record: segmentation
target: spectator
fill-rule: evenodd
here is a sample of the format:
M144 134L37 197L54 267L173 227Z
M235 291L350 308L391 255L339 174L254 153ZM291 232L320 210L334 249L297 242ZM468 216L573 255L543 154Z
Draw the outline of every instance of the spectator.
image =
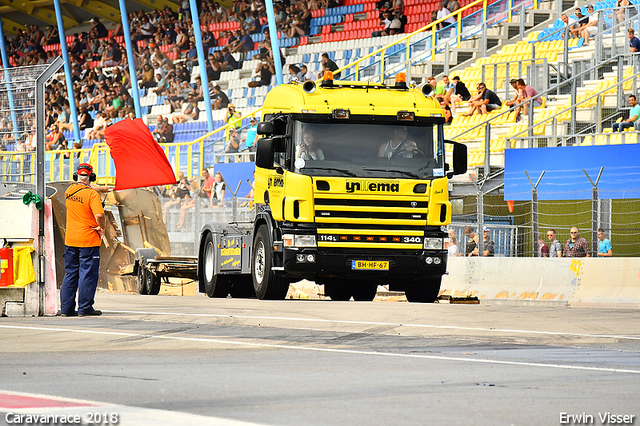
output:
M333 72L334 74L334 79L338 80L340 77L340 73L335 73L335 71L339 68L334 61L330 59L328 53L323 53L321 57L321 62L323 66L324 67L329 71Z
M224 200L226 183L221 173L217 171L214 176L214 180L213 184L211 188L210 207L215 208L222 207Z
M483 238L483 253L484 257L493 257L494 255L495 245L494 241L490 237L490 230L488 227L484 227L483 232L484 233ZM476 243L476 246L469 256L478 256L479 248Z
M229 128L229 137L227 145L225 151L227 153L238 153L240 147L241 141L239 136L235 128ZM234 162L232 157L230 162Z
M256 152L256 144L255 144L257 137L257 121L255 117L251 117L250 122L250 126L247 131L246 136L244 141L244 145L241 149L241 151L248 150L251 152Z
M157 73L156 76L156 87L153 91L155 94L159 96L164 94L164 93L169 87L167 80L165 79L161 73Z
M560 242L556 238L556 232L554 229L550 229L547 233L547 237L550 241L548 246L549 248L549 257L562 257L562 246Z
M200 197L209 198L211 193L211 190L214 180L209 174L208 169L203 169L202 174L202 178L203 182L198 191L194 185L196 184L191 184L191 188L195 190L193 196L189 199L185 199L181 206L180 216L179 221L176 226L177 229L181 229L184 225L186 218L187 211L195 207L196 198Z
M273 62L269 57L263 58L256 68L255 74L260 76L260 80L248 82L248 87L270 86L273 74L275 74L275 70Z
M617 0L617 8L616 15L618 23L622 23L625 19L625 15L631 17L637 14L635 7L628 7L634 5L628 0ZM629 11L626 14L625 11Z
M574 13L578 21L574 25L574 27L570 29L570 33L573 38L577 38L580 37L580 33L584 27L589 21L589 17L583 15L580 8L576 8Z
M461 256L460 250L457 244L456 234L454 229L450 229L448 230L449 242L447 243L448 255L450 257L456 257Z
M538 233L538 257L542 258L543 257L549 257L549 249L547 245L545 244L544 239L542 233Z
M464 234L467 238L467 242L465 248L465 256L470 257L474 251L477 253L478 236L474 232L472 226L467 226L464 230Z
M637 104L637 100L635 95L629 95L628 100L631 108L629 112L629 117L626 119L620 122L613 123L612 130L614 132L622 132L625 128L634 127L635 123L639 123L640 113L640 105Z
M398 33L402 24L395 14L390 11L384 11L379 25L384 25L384 29L380 31L376 31L372 32L372 37L377 37L390 35Z
M561 16L561 21L562 21L564 25L568 27L569 35L572 36L574 35L570 32L573 29L577 22L575 19L568 17L564 12Z
M518 87L518 79L511 79L510 82L511 87L514 89L514 96L512 100L509 100L504 103L508 106L512 107L519 104L522 100L522 96Z
M200 111L194 98L191 94L188 99L188 102L183 105L182 113L174 116L172 118L173 123L182 123L190 121L198 121Z
M81 130L85 130L91 128L93 128L94 124L94 121L89 112L87 108L83 106L80 111L80 116L78 120L78 125L80 129Z
M465 101L469 101L471 96L468 89L465 84L461 81L459 76L455 76L452 80L455 85L454 93L452 96L452 103Z
M215 110L219 110L223 108L227 108L230 102L228 97L221 89L217 84L214 88L214 94L212 97L213 102L211 107Z
M300 82L303 80L304 76L300 69L297 65L292 64L288 66L289 71L291 75L290 80L290 82Z
M106 129L107 121L99 110L96 115L96 119L94 121L94 127L86 133L86 139L102 139L104 136L104 130Z
M242 126L241 121L242 114L238 111L236 111L234 104L229 104L227 109L227 113L225 116L224 122L229 124L229 127L237 129Z
M578 229L576 227L572 227L570 231L570 237L565 244L564 253L563 252L564 257L591 257L590 252L589 246L586 240L580 237Z
M456 12L461 7L458 1L459 0L452 0L446 1L448 0L443 0L443 5L452 13Z
M590 36L595 36L598 32L598 27L599 13L594 11L593 5L588 5L587 10L589 14L589 18L588 23L581 27L580 35L584 40L583 46L588 46Z
M172 187L170 195L170 200L166 202L163 208L163 214L164 222L167 223L170 208L175 205L180 205L186 203L188 199L192 199L191 198L190 192L192 189L188 181L184 175L182 171L178 172L177 183Z
M636 53L640 51L640 38L639 40L636 36L635 38L635 32L633 28L629 28L627 31L627 36L630 42L629 51L631 53Z
M52 127L48 137L47 136L48 142L45 143L45 148L47 151L58 150L66 150L68 142L66 140L63 133L59 129L58 125L54 124Z
M501 109L501 102L498 96L494 92L486 88L486 84L482 82L478 84L478 91L481 96L478 100L470 103L471 109L468 113L464 114L465 116L469 116L476 112L481 115L486 114L491 111Z
M108 31L104 24L101 23L98 17L94 17L89 20L92 25L91 30L90 28L89 33L93 39L96 39L108 37Z
M302 65L300 66L300 70L303 76L301 80L299 81L303 82L311 80L311 81L315 81L314 75L308 70L307 65Z
M437 4L438 9L437 11L436 20L444 19L443 22L437 24L437 29L441 30L456 24L456 21L454 17L445 18L452 13L444 6L443 2Z
M528 115L529 107L530 103L537 103L540 107L542 104L542 99L538 96L538 92L534 88L529 85L526 85L523 79L517 79L517 85L518 89L521 95L521 102L533 99L533 101L526 103L520 107L516 107L516 111L517 121L521 119L520 115L521 107L524 111L524 115Z
M234 70L238 68L238 63L231 53L230 52L228 47L225 47L222 49L223 55L222 69L225 71L230 71Z
M605 233L603 228L598 228L598 234L599 248L597 256L600 257L613 257L612 250L612 246L609 239L605 238Z

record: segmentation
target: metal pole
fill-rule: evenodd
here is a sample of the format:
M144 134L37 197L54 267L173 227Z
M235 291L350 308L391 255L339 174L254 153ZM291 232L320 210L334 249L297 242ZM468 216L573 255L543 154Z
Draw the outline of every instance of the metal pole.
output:
M13 90L10 83L11 79L9 70L10 66L7 54L1 15L0 18L0 52L1 54L7 88L7 92L10 110L10 114L13 128L14 139L17 144L19 137L18 128L18 123L15 111L15 107L13 94Z
M478 252L478 256L483 258L484 254L484 234L483 230L484 226L483 209L483 198L482 185L478 186L477 205L477 219L478 227L477 231L478 237L478 246L477 244Z
M282 65L280 54L279 44L277 34L277 30L275 18L274 13L273 0L266 0L265 4L266 8L270 34L273 56L276 74L276 83L278 86L283 84ZM193 2L196 0L190 0Z
M569 30L568 26L566 26L564 32L564 48L563 57L565 78L568 78L569 50L569 45L568 41L569 35Z
M41 75L35 80L36 134L36 171L35 175L36 187L36 193L44 203L46 198L45 189L45 100L44 85L51 77L63 64L63 60L58 56ZM44 315L44 294L45 284L44 263L45 259L44 242L45 211L43 209L39 211L38 238L37 256L38 256L37 268L38 272L36 279L38 282L40 297L39 310L39 315Z
M447 75L448 77L449 71L449 66L450 46L448 42L445 45L445 52L444 65L444 75Z
M510 80L510 71L509 62L505 62L505 77L504 81L505 91L505 100L510 100L510 90L511 86L509 82Z
M616 100L617 98L617 109L619 110L623 107L624 103L624 93L622 80L624 79L624 68L623 57L619 55L618 60L618 65L617 74L618 90L616 91L617 95Z
M522 2L520 6L520 20L519 24L520 38L521 42L525 37L525 2Z
M604 167L601 167L595 182L594 183L584 168L583 171L592 185L592 222L591 226L592 236L592 244L594 252L597 253L598 245L597 235L598 223L598 213L599 197L598 184L604 169Z
M481 49L482 57L486 57L487 55L487 34L488 26L486 22L486 9L484 9L483 14L485 17L483 20L482 26L481 43Z
M525 173L532 187L532 230L533 234L532 239L533 257L537 257L538 251L538 235L539 231L538 220L538 192L537 188L539 185L546 171L543 171L535 184L534 185L527 171L525 169Z
M577 126L576 115L576 106L577 94L577 85L578 83L576 78L571 83L571 102L572 106L571 113L571 134L575 134ZM576 76L577 74L577 63L573 61L573 66L574 70L573 75Z
M208 80L206 69L206 59L207 57L204 51L198 13L198 8L195 0L189 0L190 6L190 10L194 32L194 37L195 39L202 86L208 127L208 132L213 132L214 126Z
M60 43L62 54L64 61L64 67L68 98L73 126L74 137L77 142L81 141L77 117L77 113L73 87L73 83L71 78L72 74L68 55L64 25L63 16L61 11L60 0L54 0L54 6L59 34Z
M139 93L138 89L139 89L136 72L135 63L135 59L130 32L128 16L125 0L119 0L121 14L121 18L124 35L124 39L127 53L127 59L129 70L131 86L132 86L132 91L131 95L133 99L135 112L137 118L142 118Z
M489 176L490 172L490 153L491 131L491 123L487 121L485 128L485 147L484 170L484 174L485 180Z

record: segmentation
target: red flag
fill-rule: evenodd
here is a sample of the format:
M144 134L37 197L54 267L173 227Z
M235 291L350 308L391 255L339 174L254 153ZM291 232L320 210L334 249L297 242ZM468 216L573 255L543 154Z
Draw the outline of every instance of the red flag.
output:
M176 183L176 178L173 170L163 150L155 140L148 128L140 118L132 120L126 119L110 126L105 131L105 138L115 164L116 172L116 179L115 190L120 190Z

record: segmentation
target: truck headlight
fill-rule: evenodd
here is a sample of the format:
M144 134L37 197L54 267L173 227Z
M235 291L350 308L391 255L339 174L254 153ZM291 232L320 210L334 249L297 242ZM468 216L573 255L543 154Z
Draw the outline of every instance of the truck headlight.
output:
M316 239L315 235L303 235L287 234L283 234L283 243L284 247L316 247Z
M424 239L423 249L428 250L442 250L444 246L444 239L442 238L430 238L428 237Z

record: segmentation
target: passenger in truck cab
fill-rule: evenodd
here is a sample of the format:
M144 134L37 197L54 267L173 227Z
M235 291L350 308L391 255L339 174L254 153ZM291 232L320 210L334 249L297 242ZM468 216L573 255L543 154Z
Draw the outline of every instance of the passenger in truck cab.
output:
M301 142L297 144L296 151L296 159L301 158L305 160L324 160L325 158L323 151L316 145L316 140L315 135L311 132L304 132L303 138Z

